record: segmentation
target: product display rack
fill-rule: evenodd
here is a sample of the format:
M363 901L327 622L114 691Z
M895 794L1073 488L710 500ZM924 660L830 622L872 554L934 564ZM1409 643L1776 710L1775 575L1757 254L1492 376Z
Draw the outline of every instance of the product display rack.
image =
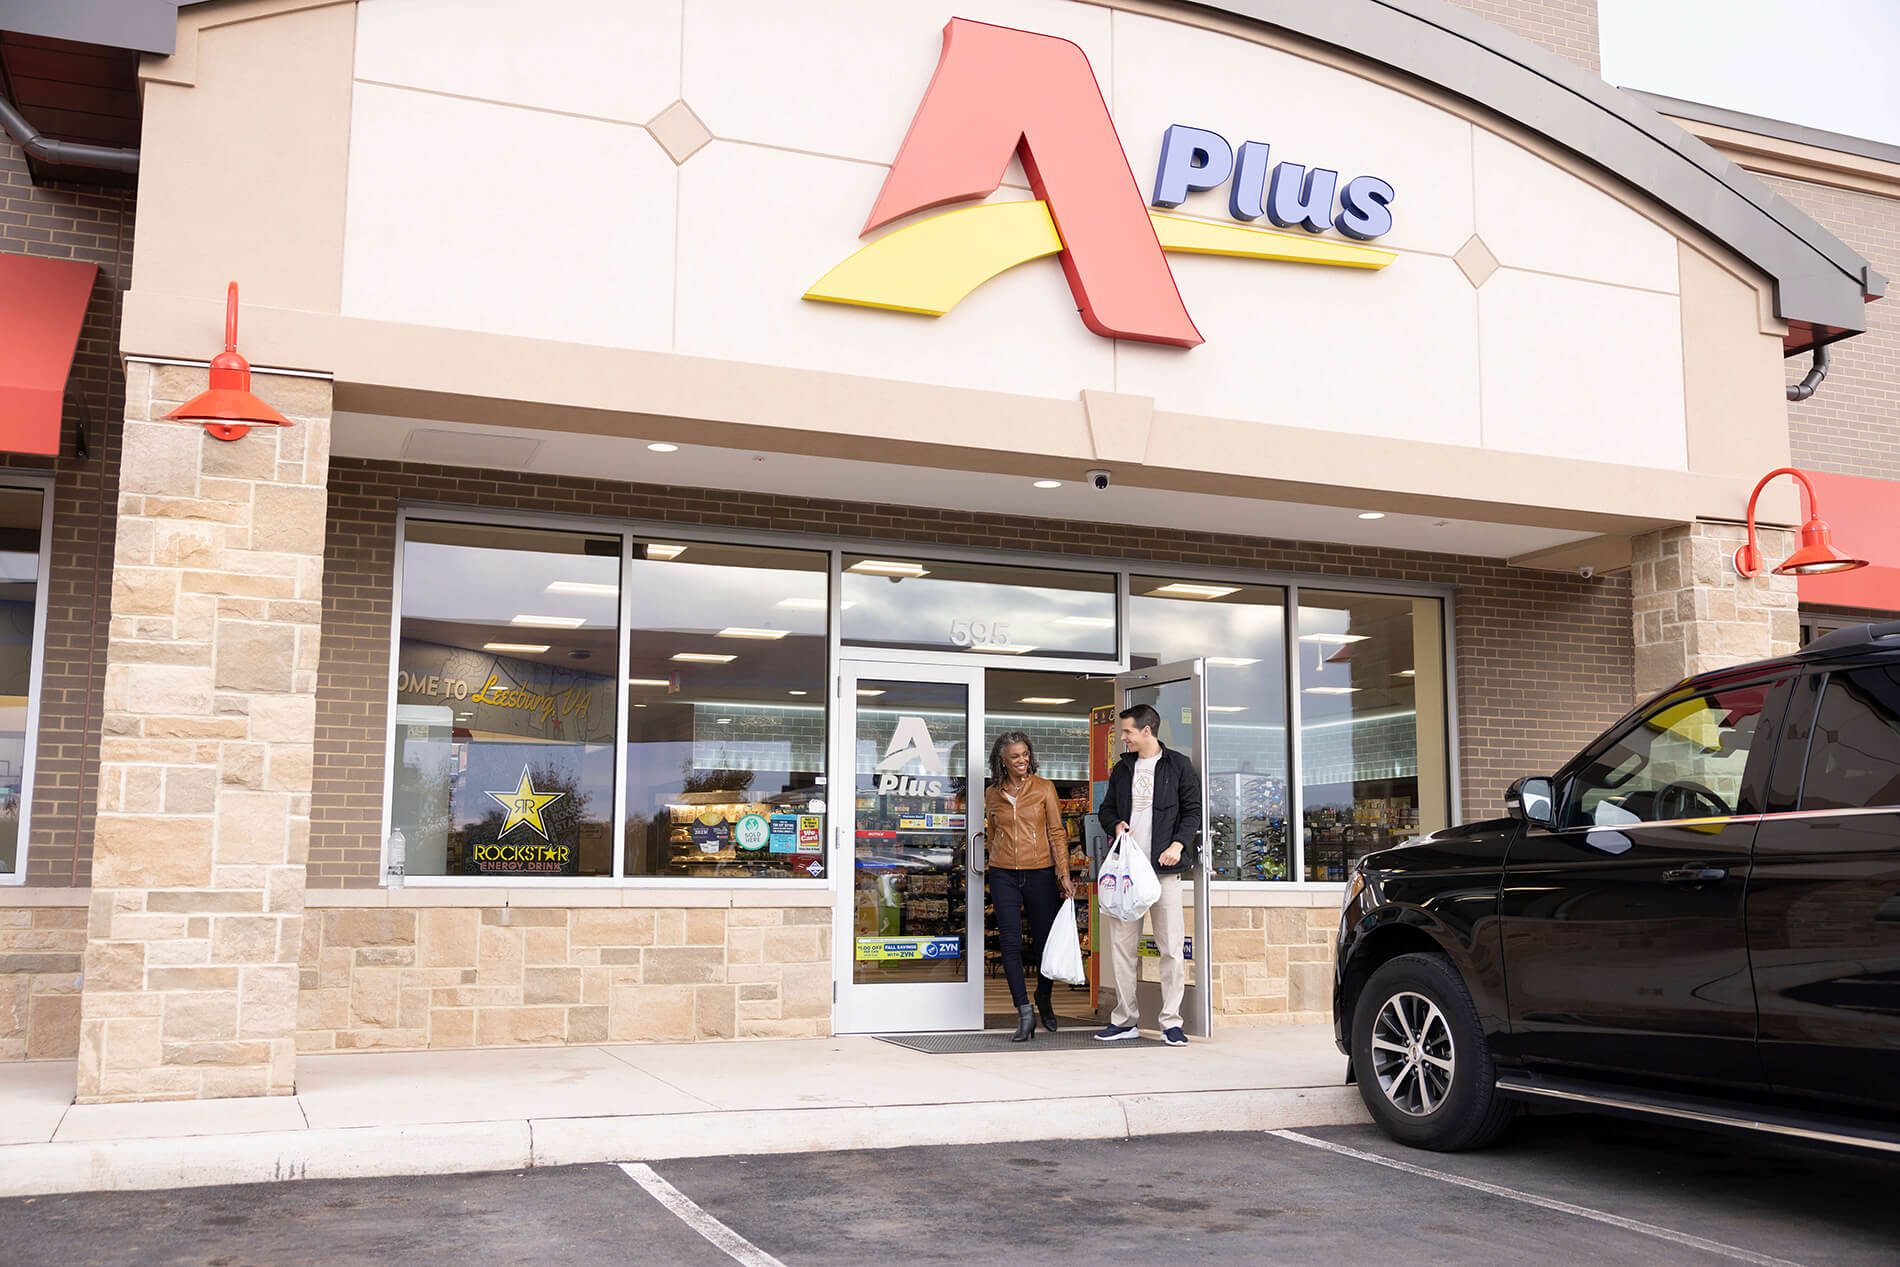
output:
M1215 879L1276 881L1291 878L1287 782L1282 777L1246 772L1229 772L1209 776L1210 802L1208 818Z

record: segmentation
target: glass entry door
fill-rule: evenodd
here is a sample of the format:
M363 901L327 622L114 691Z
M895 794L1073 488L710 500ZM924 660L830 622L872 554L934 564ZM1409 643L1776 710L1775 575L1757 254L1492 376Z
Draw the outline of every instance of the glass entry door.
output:
M851 781L834 792L834 874L844 877L834 918L837 997L833 1029L838 1033L981 1030L984 885L980 844L984 762L982 745L983 678L981 669L844 662L839 683L839 744L831 769Z
M1155 708L1160 718L1159 740L1167 747L1185 754L1192 762L1199 780L1205 820L1207 801L1206 771L1207 739L1206 704L1203 661L1194 659L1133 671L1115 678L1117 712L1143 703ZM1211 951L1211 917L1207 883L1211 853L1205 821L1198 841L1189 846L1199 852L1195 867L1183 877L1184 928L1187 933L1186 987L1182 1007L1183 1029L1191 1036L1206 1036L1211 1030L1211 981L1206 958ZM1160 1014L1159 963L1150 928L1144 934L1140 962L1140 1025L1153 1028ZM1112 973L1104 973L1103 994L1113 995Z

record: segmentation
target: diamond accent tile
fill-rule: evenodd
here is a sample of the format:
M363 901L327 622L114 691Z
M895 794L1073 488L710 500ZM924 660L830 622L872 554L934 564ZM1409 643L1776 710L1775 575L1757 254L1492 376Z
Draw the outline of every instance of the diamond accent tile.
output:
M676 100L645 125L649 132L676 165L682 165L712 139L712 134L689 106L682 100Z
M1454 261L1474 288L1481 288L1499 267L1498 261L1480 237L1474 234L1454 255Z

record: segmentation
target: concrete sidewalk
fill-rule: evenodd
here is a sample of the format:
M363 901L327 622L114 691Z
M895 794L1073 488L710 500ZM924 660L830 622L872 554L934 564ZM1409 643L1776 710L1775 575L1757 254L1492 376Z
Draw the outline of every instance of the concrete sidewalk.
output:
M300 1057L298 1094L286 1098L74 1106L72 1062L0 1064L0 1196L331 1178L505 1170L542 1166L703 1156L1283 1128L1366 1121L1326 1026L1228 1030L1179 1050L1150 1042L1074 1052L1028 1046L970 1055L922 1054L871 1038L314 1055Z

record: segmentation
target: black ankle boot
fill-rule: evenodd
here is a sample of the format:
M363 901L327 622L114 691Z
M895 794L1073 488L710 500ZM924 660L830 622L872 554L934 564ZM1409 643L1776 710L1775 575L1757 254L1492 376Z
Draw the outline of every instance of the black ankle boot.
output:
M1035 1012L1031 1005L1025 1004L1017 1007L1018 1025L1011 1041L1019 1043L1029 1041L1033 1035L1036 1025Z
M1052 1033L1056 1032L1058 1028L1058 1021L1049 991L1038 991L1036 997L1036 1008L1040 1016L1042 1027Z

